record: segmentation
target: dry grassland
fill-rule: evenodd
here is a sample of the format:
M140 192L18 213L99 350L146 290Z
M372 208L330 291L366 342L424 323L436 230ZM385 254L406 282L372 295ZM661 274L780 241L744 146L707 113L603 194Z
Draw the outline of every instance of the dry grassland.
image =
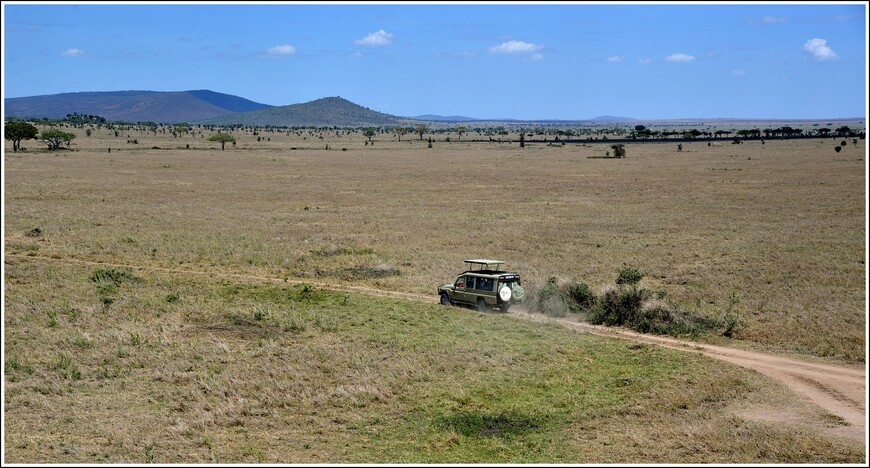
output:
M430 148L414 134L399 141L381 134L370 147L362 135L260 133L261 143L250 133L237 132L238 145L223 151L199 135L179 137L128 130L117 137L104 128L87 137L80 129L72 152L40 153L36 142L25 142L31 152L6 155L6 252L283 277L328 279L433 295L438 284L451 281L466 257L504 258L534 289L553 275L564 281L584 281L595 289L612 282L620 266L633 266L645 273L644 283L677 307L713 317L722 316L733 293L748 325L728 343L858 363L864 361L866 324L865 211L865 140L834 153L838 140L767 140L765 144L684 143L682 153L671 143L628 144L626 160L588 159L605 153L609 145L477 143L439 137ZM35 228L42 230L40 236L27 236Z
M797 398L782 385L753 372L692 354L578 333L559 327L455 308L281 285L280 278L361 285L434 296L437 285L452 280L466 257L500 257L522 273L529 290L544 284L549 276L601 286L612 283L620 266L631 265L647 274L642 283L679 307L712 316L723 313L733 292L749 325L734 338L704 337L730 345L769 349L854 364L863 362L865 344L865 141L834 154L834 140L781 141L715 146L696 144L627 144L627 160L596 159L608 146L481 143L435 141L433 149L414 137L365 145L362 135L303 135L235 133L240 142L224 151L198 135L180 137L131 131L117 137L103 128L88 138L81 129L71 151L48 153L25 141L26 152L5 154L4 462L255 463L423 463L866 463L866 447L859 441L831 436L845 421ZM213 278L155 270L108 271L70 259L216 273ZM228 280L217 272L278 278L278 285Z
M6 259L4 463L751 463L860 463L864 458L863 442L835 435L845 421L793 396L784 386L757 373L690 353L578 333L564 328L438 305L321 291L300 286L203 278L137 270L122 280L107 302L93 266L25 258Z

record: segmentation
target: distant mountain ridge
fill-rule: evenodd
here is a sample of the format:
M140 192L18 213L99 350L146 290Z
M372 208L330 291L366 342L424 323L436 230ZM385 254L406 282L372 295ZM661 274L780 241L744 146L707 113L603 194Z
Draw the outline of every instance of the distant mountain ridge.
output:
M323 98L305 103L277 106L259 103L237 96L206 90L194 90L170 92L130 90L106 92L80 92L4 99L6 117L25 119L63 119L69 114L92 115L103 117L110 121L211 124L211 125L364 127L411 126L423 122L429 122L436 126L475 122L522 124L566 122L543 120L527 121L507 118L485 119L462 116L445 116L428 114L411 117L401 117L374 111L337 96ZM596 121L632 121L634 118L603 115L589 120Z
M371 127L409 125L415 121L371 110L340 97L336 96L323 98L305 103L272 107L265 109L207 119L197 122L203 124L226 125L240 124L250 126L268 126Z
M272 106L231 95L207 90L189 91L115 91L68 93L16 98L5 98L6 117L15 117L25 119L36 119L40 118L61 119L71 114L97 115L113 121L176 123L189 122L268 108Z

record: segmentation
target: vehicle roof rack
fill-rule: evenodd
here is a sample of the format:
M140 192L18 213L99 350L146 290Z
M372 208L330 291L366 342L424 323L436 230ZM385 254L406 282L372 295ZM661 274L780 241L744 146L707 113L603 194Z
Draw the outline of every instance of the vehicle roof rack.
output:
M463 261L468 264L477 265L482 265L481 269L486 269L488 270L490 266L495 265L500 265L506 263L505 261L488 259L467 259Z

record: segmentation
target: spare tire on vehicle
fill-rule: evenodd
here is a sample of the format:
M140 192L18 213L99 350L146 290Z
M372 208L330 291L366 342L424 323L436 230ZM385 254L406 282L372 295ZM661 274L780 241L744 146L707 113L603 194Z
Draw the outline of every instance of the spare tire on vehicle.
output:
M524 297L524 291L523 287L518 284L514 283L513 285L512 292L513 299L517 302L523 301Z
M498 295L499 293L499 298L504 302L506 302L510 300L512 296L512 293L511 288L505 285L499 290Z

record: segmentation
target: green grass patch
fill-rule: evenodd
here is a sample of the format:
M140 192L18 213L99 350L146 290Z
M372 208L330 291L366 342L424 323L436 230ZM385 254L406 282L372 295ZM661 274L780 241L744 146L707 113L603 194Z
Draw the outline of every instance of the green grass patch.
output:
M629 460L665 463L717 461L748 462L862 460L864 447L833 443L819 435L795 434L759 427L751 431L734 431L728 405L767 401L778 396L778 388L754 373L692 354L577 333L557 325L528 322L499 314L483 314L460 308L325 291L308 285L241 284L147 272L112 313L88 304L92 282L80 266L26 261L7 264L7 273L18 280L7 285L5 369L7 373L5 426L6 457L9 462L93 463L132 460L159 463L397 463L603 463ZM688 447L698 447L690 427L700 421L707 432L721 430L729 437L707 439L693 454L663 452L657 444L608 443L629 433L647 441L663 430ZM41 310L61 309L80 309L72 335L65 321L51 327ZM167 291L182 291L184 300L167 303ZM807 442L819 448L807 455Z

